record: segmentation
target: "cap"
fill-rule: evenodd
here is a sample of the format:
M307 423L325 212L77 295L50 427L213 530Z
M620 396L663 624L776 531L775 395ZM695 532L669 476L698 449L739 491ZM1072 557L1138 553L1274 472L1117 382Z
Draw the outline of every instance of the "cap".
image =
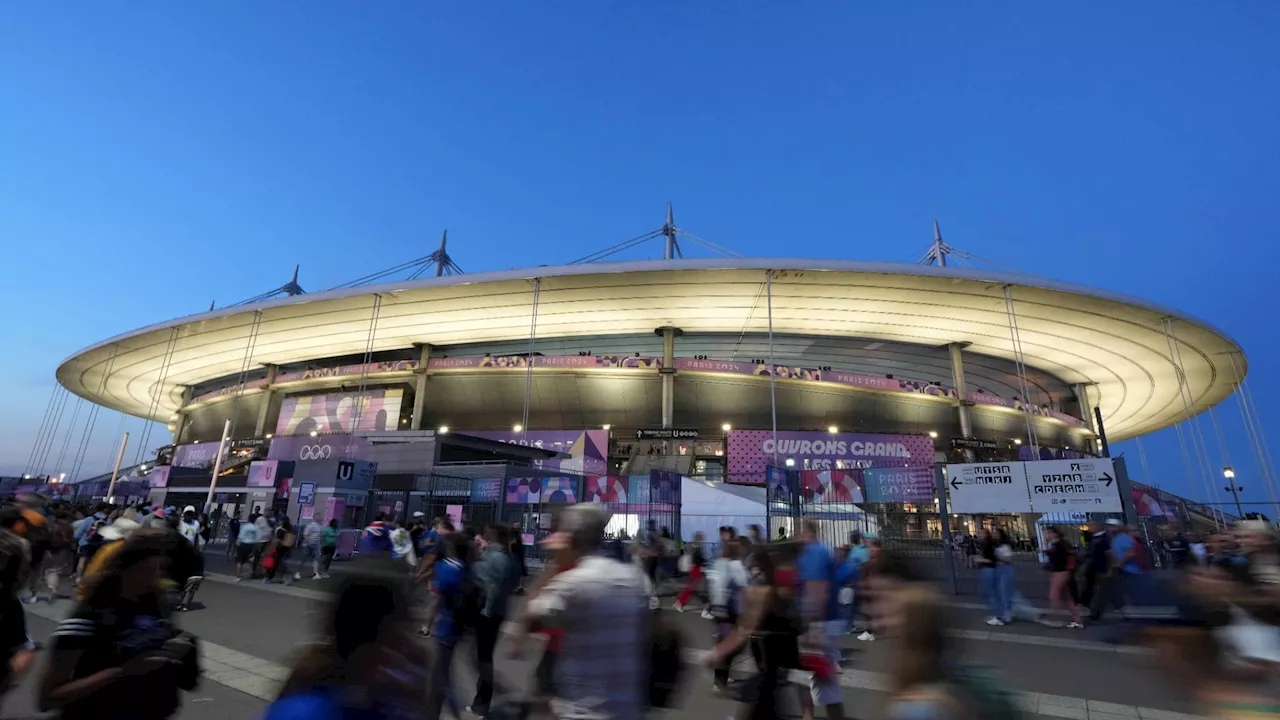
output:
M184 507L183 511L184 515L186 513L195 513L196 511L194 507L195 506L189 505Z
M1106 521L1106 525L1114 527L1119 527L1125 524L1121 521L1115 518L1111 518Z

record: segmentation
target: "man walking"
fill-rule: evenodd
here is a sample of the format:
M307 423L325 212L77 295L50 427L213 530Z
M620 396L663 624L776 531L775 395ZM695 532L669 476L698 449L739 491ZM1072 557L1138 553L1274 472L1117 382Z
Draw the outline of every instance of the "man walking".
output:
M602 720L643 720L647 705L643 679L648 677L648 631L650 586L635 566L605 557L600 553L608 517L607 512L592 503L567 506L558 520L559 527L545 542L546 549L554 554L556 566L564 568L536 592L527 605L512 647L519 650L521 636L532 627L562 630L562 641L554 667L552 715L561 718L590 718Z
M507 616L508 600L519 584L520 576L508 551L509 534L505 526L493 525L485 533L485 549L472 569L480 600L480 611L476 621L475 634L478 674L475 697L468 711L479 717L487 716L493 695L494 651L502 625Z
M839 588L836 582L836 568L832 551L818 540L818 522L809 518L802 523L801 538L804 545L797 560L803 615L809 626L809 642L821 648L830 664L829 673L815 673L811 682L813 699L826 708L830 720L843 720L844 714L839 682L839 664L842 658L835 639L845 633L839 618ZM812 713L806 708L805 717L812 717Z

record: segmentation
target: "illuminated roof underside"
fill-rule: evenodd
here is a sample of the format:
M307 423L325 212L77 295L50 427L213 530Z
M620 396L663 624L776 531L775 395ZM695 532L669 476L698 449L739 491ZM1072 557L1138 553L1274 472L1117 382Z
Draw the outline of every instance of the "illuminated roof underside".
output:
M1227 398L1238 381L1232 361L1245 373L1244 353L1229 337L1205 323L1136 299L1037 278L929 266L811 260L736 259L653 261L569 266L434 278L289 297L177 319L108 339L65 360L56 373L60 383L79 396L133 415L148 416L157 397L156 419L168 420L181 405L182 387L241 372L255 311L262 314L250 366L363 353L367 348L375 293L383 298L372 350L403 348L419 342L443 345L528 338L536 277L541 278L536 332L539 338L648 332L669 324L691 332L767 332L768 320L763 280L772 268L773 326L776 333L857 337L934 345L969 342L968 352L1014 359L1003 288L1012 285L1025 363L1072 383L1091 383L1090 400L1102 410L1108 433L1114 440L1135 436L1174 424L1185 415L1177 373L1161 323L1171 316L1196 413ZM177 328L178 338L161 388L170 329ZM103 374L114 347L116 352L103 385Z

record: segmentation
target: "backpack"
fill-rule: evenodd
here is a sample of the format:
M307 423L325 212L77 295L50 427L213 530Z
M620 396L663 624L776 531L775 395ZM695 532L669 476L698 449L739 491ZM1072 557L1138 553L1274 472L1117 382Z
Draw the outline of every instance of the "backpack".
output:
M958 664L950 668L949 677L952 683L964 693L977 709L976 716L988 720L1020 720L1024 715L1014 694L985 667L971 664Z

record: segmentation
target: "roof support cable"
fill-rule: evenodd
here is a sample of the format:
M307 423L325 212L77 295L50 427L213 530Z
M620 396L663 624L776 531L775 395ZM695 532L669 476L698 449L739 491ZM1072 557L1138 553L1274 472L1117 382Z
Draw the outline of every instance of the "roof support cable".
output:
M370 398L365 395L368 385L368 367L372 360L376 343L376 337L383 298L380 293L374 293L372 308L357 390L351 426L348 431L353 432L359 430L366 405L370 402ZM398 418L389 418L394 424L392 429L398 429Z
M70 442L75 430L77 421L79 418L81 408L84 403L84 398L78 396L66 431L63 437L62 445L57 460L52 466L50 475L62 477L61 473L66 456L67 451L70 446Z
M148 413L144 420L144 425L135 454L134 466L141 464L158 414L161 408L161 403L167 378L175 352L179 334L179 327L172 327L170 331L163 358L158 379L151 389L151 401Z
M46 465L54 440L61 425L62 418L70 392L68 391L62 394L49 427L42 442L42 446L32 470L32 475L44 475L48 473Z
M76 455L76 459L73 463L71 476L73 481L79 478L79 474L84 465L84 455L88 450L88 444L93 436L93 432L97 427L97 417L103 406L94 404L88 411L88 417L84 422L84 428ZM102 376L97 383L97 396L102 397L106 396L106 380L111 376L111 369L115 364L115 354L119 351L120 345L112 345L111 354L106 357L106 363L102 368Z
M238 405L243 395L248 377L248 373L251 367L261 324L262 310L255 310L252 317L246 340L245 350L237 380L236 389L230 404L230 416L231 424L228 437L231 441L235 439L238 421Z
M733 257L740 258L744 256L734 251L712 242L684 230L679 230L678 235L708 250L725 257Z
M520 439L522 444L526 440L528 431L534 362L534 353L540 302L540 278L534 278L533 298L531 312L529 343L527 358L524 399L520 429Z
M1208 454L1208 449L1193 412L1194 396L1187 377L1173 323L1173 318L1165 317L1160 320L1177 379L1179 395L1184 408L1183 419L1187 426L1186 433L1195 464L1202 476L1203 483L1209 487L1210 498L1218 509L1221 524L1225 524L1225 515L1221 509L1221 498L1217 481Z
M1158 487L1158 484L1153 482L1150 472L1144 446L1142 442L1141 436L1136 438L1140 462L1143 474L1143 481L1149 485Z
M1260 421L1255 408L1251 402L1251 393L1247 393L1247 386L1233 353L1230 358L1236 378L1236 399L1248 440L1253 451L1259 474L1267 481L1274 503L1277 497L1275 468L1271 460L1269 450L1266 445L1265 437L1261 430ZM1276 513L1280 516L1280 503L1276 503Z
M1031 411L1033 404L1030 394L1030 385L1028 381L1016 312L1011 284L1003 287L1007 319L1010 331L1012 348L1014 354L1015 366L1022 394L1023 409L1028 435L1032 448L1034 459L1039 459L1039 446L1038 437Z
M32 445L27 462L23 470L23 475L31 474L38 448L42 443L46 428L52 416L53 409L63 387L55 381L55 384L50 393L46 408L34 439Z
M772 435L774 450L773 462L777 466L777 416L776 393L776 368L774 360L773 310L772 305L772 286L773 270L766 270L766 286L768 317L768 353L769 365Z
M738 339L730 356L730 361L735 361L743 343L750 326L754 313L760 302L762 297L766 294L768 281L761 283L758 291L748 312Z
M579 264L595 262L658 237L662 237L664 233L662 229L657 229L595 252L573 261L568 264Z

